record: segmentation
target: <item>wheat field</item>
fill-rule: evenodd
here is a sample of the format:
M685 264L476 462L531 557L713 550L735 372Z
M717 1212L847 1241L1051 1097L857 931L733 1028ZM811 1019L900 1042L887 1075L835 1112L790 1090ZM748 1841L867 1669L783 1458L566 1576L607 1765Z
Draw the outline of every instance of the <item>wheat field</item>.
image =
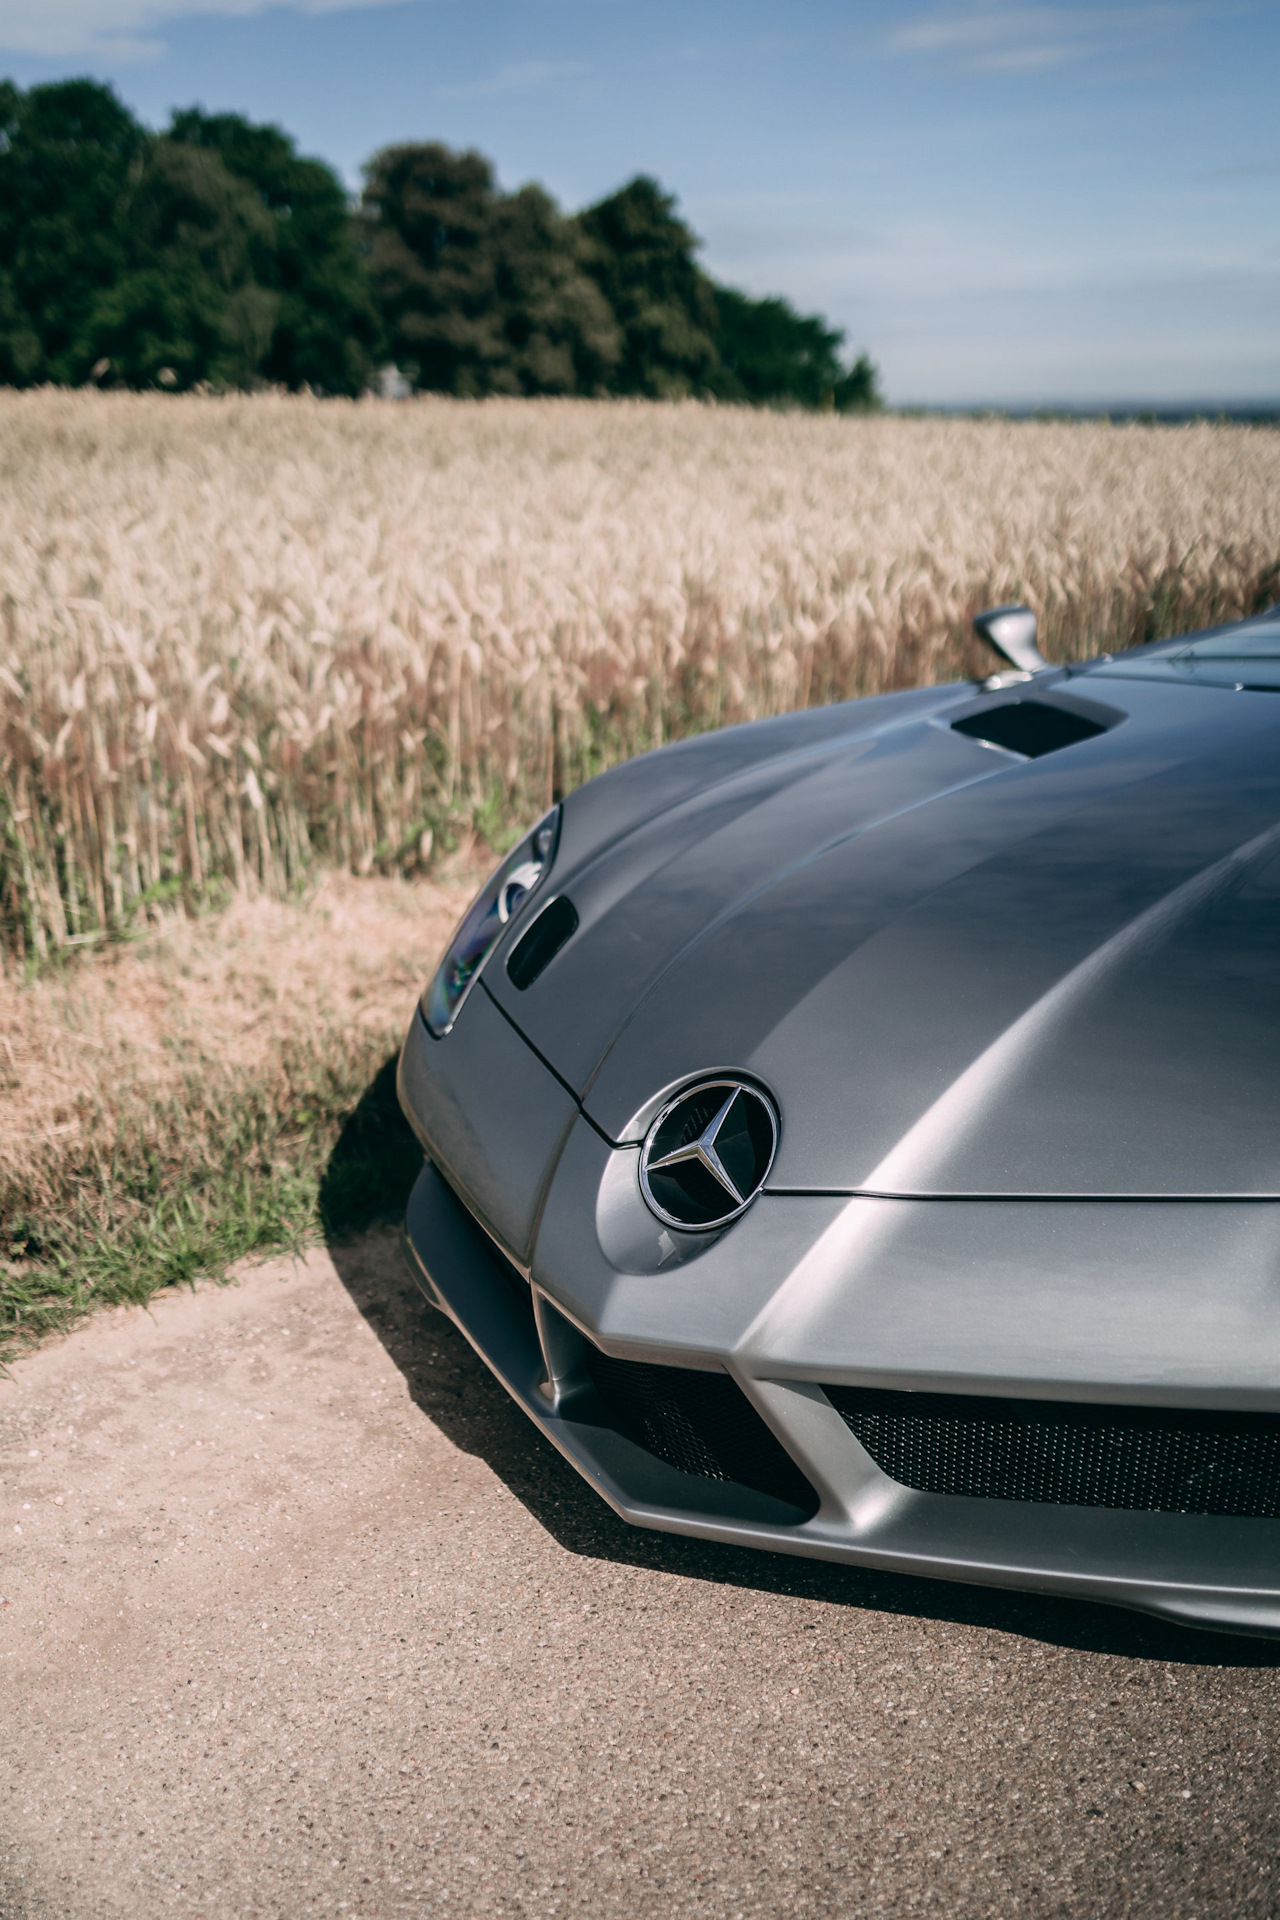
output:
M978 665L967 622L980 605L1023 598L1039 610L1046 651L1064 659L1229 618L1280 596L1280 435L1264 429L814 416L624 402L320 402L303 397L183 398L51 392L0 395L0 955L23 964L220 894L285 896L317 863L363 873L415 872L471 836L493 840L602 765L683 733L801 705L957 675Z

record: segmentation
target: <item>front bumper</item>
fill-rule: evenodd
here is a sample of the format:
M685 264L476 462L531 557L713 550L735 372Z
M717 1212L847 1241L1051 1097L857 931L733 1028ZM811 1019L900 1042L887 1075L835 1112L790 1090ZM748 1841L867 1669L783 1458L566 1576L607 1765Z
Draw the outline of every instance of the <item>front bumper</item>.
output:
M681 1340L646 1338L634 1315L643 1293L626 1281L614 1290L614 1310L593 1311L589 1281L574 1294L539 1271L545 1240L551 1253L558 1236L555 1205L548 1203L529 1272L514 1267L430 1163L411 1194L403 1238L409 1265L430 1301L452 1319L531 1419L624 1519L634 1524L731 1543L913 1574L1122 1604L1187 1625L1280 1637L1280 1521L1127 1511L924 1494L903 1487L880 1471L797 1356L769 1359L769 1303L746 1300L748 1323L731 1345L710 1338L716 1316L717 1262L710 1262L702 1299L706 1339L698 1341L698 1311L684 1317ZM815 1510L805 1515L757 1488L679 1471L611 1423L584 1363L589 1347L616 1357L728 1374L813 1487ZM789 1198L768 1203L774 1218L803 1203ZM574 1129L560 1158L573 1160Z

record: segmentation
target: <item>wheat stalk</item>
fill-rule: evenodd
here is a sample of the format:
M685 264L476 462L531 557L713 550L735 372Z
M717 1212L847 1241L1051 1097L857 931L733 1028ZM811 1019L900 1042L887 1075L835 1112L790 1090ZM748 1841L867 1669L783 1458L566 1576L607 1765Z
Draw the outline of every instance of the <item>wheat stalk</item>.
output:
M121 929L173 899L290 890L316 860L362 872L413 868L460 829L494 838L599 767L683 732L974 670L968 620L979 605L1024 598L1038 609L1048 653L1065 659L1234 616L1280 594L1280 436L1262 429L812 417L702 407L600 402L347 403L280 397L182 399L47 391L0 395L0 948L27 960Z

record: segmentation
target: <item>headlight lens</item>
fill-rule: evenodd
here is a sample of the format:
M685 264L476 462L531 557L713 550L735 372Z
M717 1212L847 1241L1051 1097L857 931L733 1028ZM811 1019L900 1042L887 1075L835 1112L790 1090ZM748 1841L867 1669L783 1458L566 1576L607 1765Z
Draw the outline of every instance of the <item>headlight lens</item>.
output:
M421 1004L428 1029L438 1038L449 1030L465 997L503 933L538 886L553 862L559 833L560 807L554 807L504 859L461 920Z

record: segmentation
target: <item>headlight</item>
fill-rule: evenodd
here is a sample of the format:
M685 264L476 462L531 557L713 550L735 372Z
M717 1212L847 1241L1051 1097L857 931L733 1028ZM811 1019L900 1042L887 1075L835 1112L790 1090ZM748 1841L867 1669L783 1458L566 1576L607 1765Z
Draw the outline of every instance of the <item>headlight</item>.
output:
M448 1032L465 997L503 933L538 886L554 860L560 822L560 807L554 807L504 859L463 917L423 999L422 1012L430 1032L438 1038Z

